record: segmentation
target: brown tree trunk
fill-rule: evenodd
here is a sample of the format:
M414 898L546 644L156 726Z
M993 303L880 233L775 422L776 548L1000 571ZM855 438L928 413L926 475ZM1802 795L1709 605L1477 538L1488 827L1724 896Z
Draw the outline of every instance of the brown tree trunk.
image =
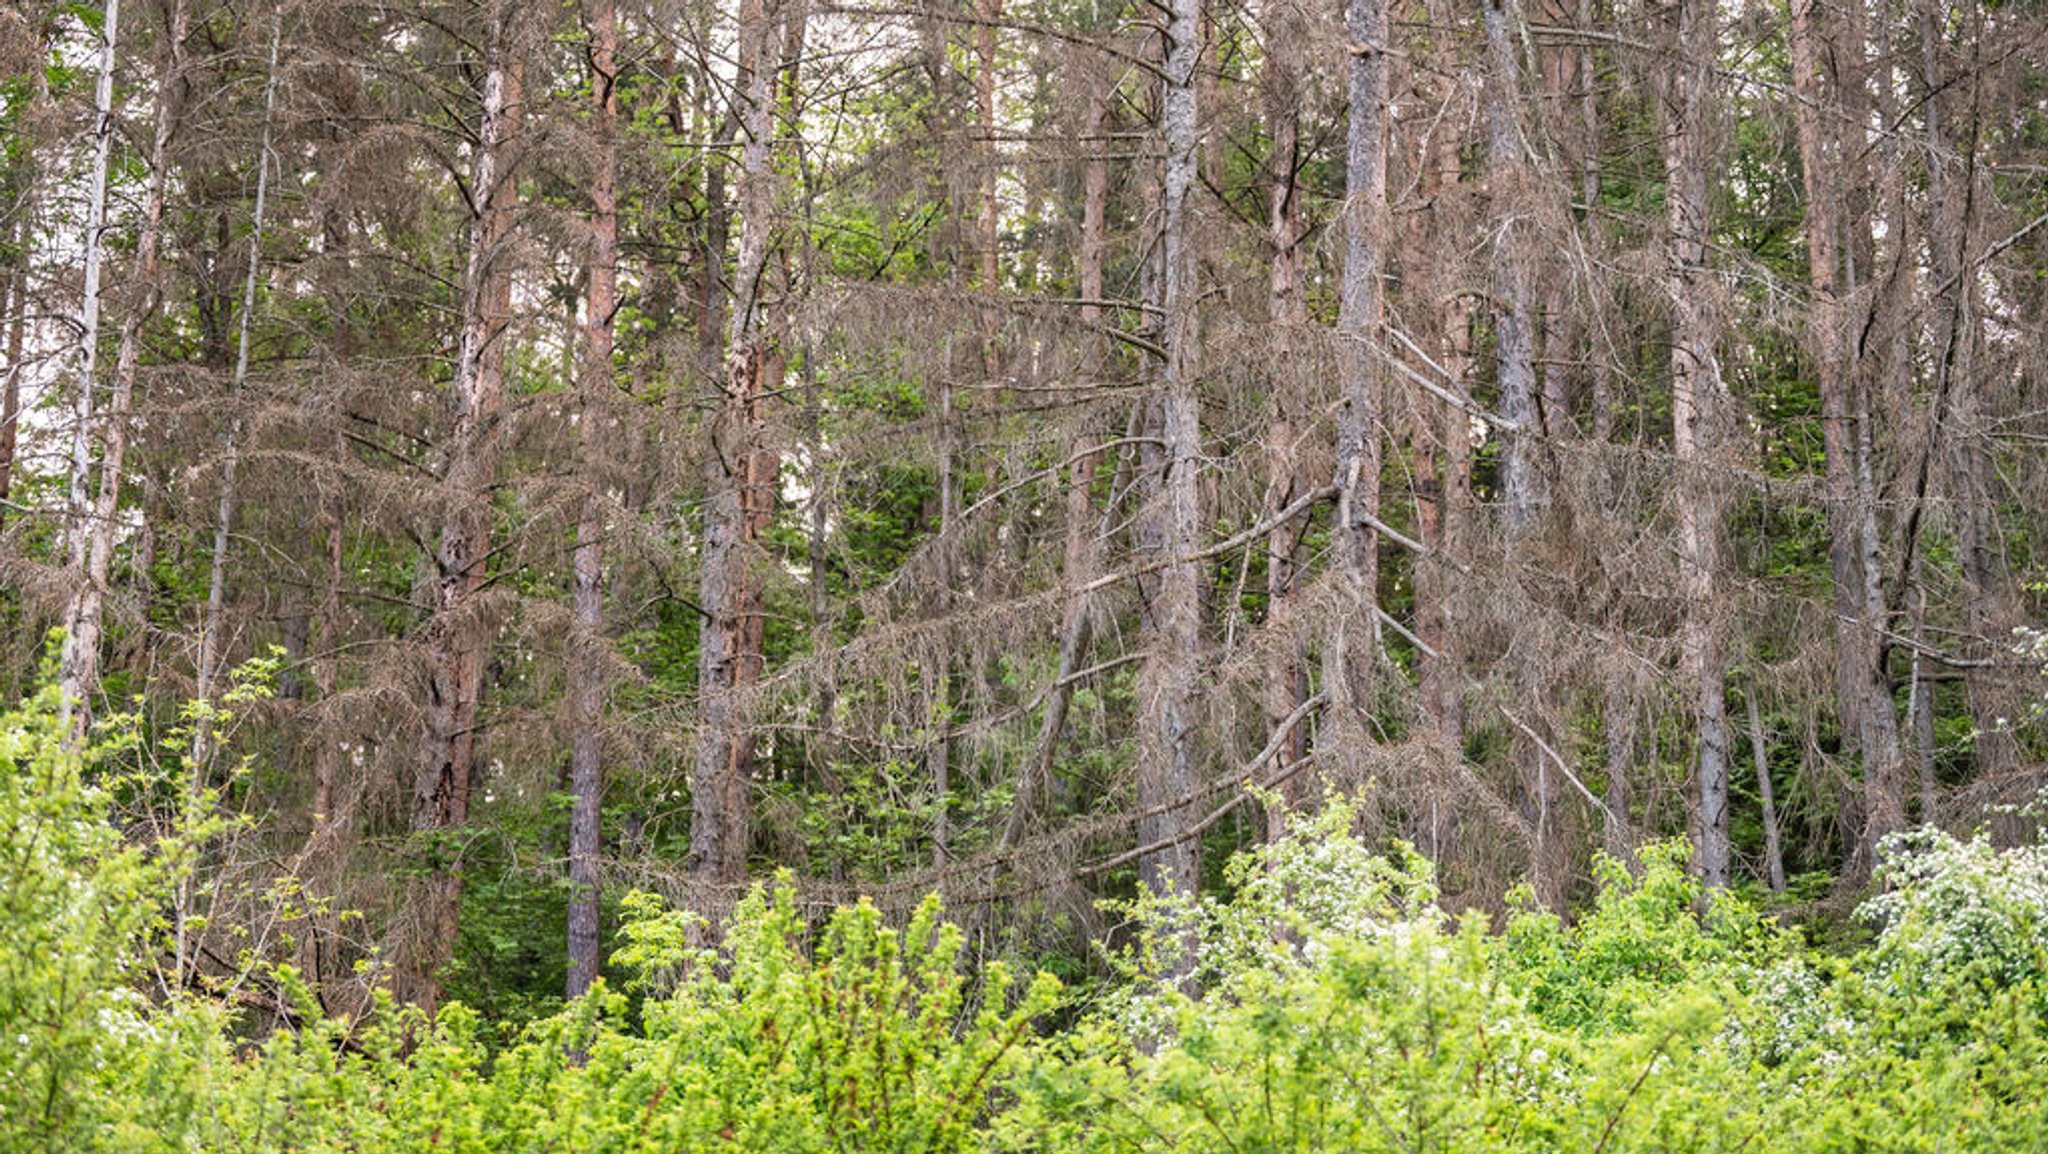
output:
M1744 689L1752 756L1761 806L1761 818L1763 826L1766 878L1773 893L1783 893L1786 887L1780 829L1765 734L1758 702L1758 688L1753 677Z
M592 111L590 168L588 178L590 242L579 380L579 463L584 475L571 575L574 628L568 662L571 721L568 942L567 998L577 998L589 990L600 969L600 904L601 810L604 783L601 726L606 683L602 582L608 485L607 446L614 430L610 410L619 249L617 198L617 20L613 0L586 0L583 16L588 37Z
M435 552L430 612L422 641L427 663L421 756L413 796L412 830L429 843L429 866L409 906L416 923L404 938L396 963L399 996L431 1010L440 1003L440 971L452 955L457 941L463 881L461 852L452 840L467 822L489 633L478 613L490 550L493 493L499 474L499 447L505 400L503 335L509 319L512 267L508 244L518 196L510 147L518 131L524 60L516 5L501 3L489 10L479 126L471 179L474 212L468 229L456 360L450 391L451 422L444 455L444 508Z
M1670 7L1672 57L1665 98L1664 167L1667 185L1667 267L1665 287L1672 333L1673 444L1681 490L1677 498L1682 615L1681 644L1684 677L1693 689L1697 729L1698 869L1705 886L1724 889L1730 882L1728 758L1725 688L1718 624L1718 537L1721 515L1716 455L1723 407L1728 404L1716 348L1720 335L1707 259L1709 132L1717 42L1714 0L1676 0Z
M700 633L698 731L691 781L692 811L689 869L703 893L699 912L718 915L731 887L745 878L749 841L749 794L756 749L750 698L762 668L763 595L755 556L773 510L779 462L766 445L763 402L781 384L781 354L769 339L762 317L760 283L767 269L773 217L775 176L771 163L774 55L778 17L774 0L745 0L740 11L739 131L744 139L740 178L740 233L726 346L723 388L709 438L699 603L703 617Z

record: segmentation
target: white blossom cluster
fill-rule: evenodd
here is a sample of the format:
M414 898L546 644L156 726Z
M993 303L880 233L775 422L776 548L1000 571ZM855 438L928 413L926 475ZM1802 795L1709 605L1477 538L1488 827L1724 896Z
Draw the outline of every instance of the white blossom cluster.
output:
M1881 875L1891 889L1861 906L1860 915L1880 925L1874 956L1881 978L1902 990L1909 983L1975 977L2007 984L2048 977L2048 844L2038 842L2000 851L1982 833L1966 841L1930 827L1896 836L1884 844L1887 861Z

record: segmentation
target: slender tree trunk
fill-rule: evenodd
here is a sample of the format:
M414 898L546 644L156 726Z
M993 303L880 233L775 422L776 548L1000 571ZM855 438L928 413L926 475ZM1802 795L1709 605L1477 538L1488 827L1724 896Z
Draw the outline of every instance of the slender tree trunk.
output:
M1084 383L1090 387L1102 368L1105 352L1101 333L1109 170L1102 138L1107 127L1113 90L1108 78L1091 71L1081 133L1086 156L1083 166L1083 198L1078 274L1081 322L1089 334ZM1000 842L1001 849L1011 849L1022 839L1038 807L1051 796L1052 772L1073 693L1073 677L1092 641L1092 598L1077 591L1067 605L1060 639L1059 664L1030 759L1021 771L1015 799ZM1068 586L1077 590L1086 582L1093 557L1090 495L1101 454L1082 452L1095 432L1084 424L1068 444L1073 462L1067 478L1063 570Z
M259 145L259 164L238 333L236 359L229 387L227 424L223 432L223 454L206 603L196 670L196 693L201 702L210 702L217 688L221 657L226 577L237 496L236 483L239 459L240 405L248 374L252 332L261 268L261 250L270 173L269 162L283 18L279 15L273 29L266 77L264 116ZM210 719L203 714L194 727L193 760L196 773L206 774L212 756Z
M1378 537L1381 459L1377 431L1385 305L1382 278L1388 248L1387 155L1390 41L1385 0L1346 0L1347 126L1343 266L1335 337L1340 392L1336 423L1336 511L1332 532L1343 597L1342 609L1324 648L1323 690L1330 694L1330 745L1340 750L1361 750L1371 736L1369 721L1377 637Z
M1725 686L1718 627L1719 478L1715 474L1721 408L1727 404L1716 347L1720 337L1707 258L1709 134L1717 40L1714 0L1676 0L1669 8L1674 34L1665 102L1668 118L1663 130L1668 236L1666 286L1672 333L1673 444L1682 490L1677 499L1682 610L1681 644L1684 675L1694 691L1697 734L1698 867L1705 886L1724 889L1730 882L1728 762Z
M1758 688L1753 677L1744 690L1752 755L1761 805L1761 818L1763 827L1766 876L1772 892L1783 893L1786 887L1779 820L1770 770L1767 745L1758 702Z
M1972 637L1998 652L2010 644L2010 585L2001 569L1996 534L1996 471L1985 447L1977 359L1983 341L1977 301L1979 278L1965 275L1978 204L1979 105L1984 71L1978 58L1957 67L1970 80L1965 87L1942 68L1941 12L1934 0L1920 0L1916 19L1921 40L1931 267L1936 286L1951 286L1936 297L1936 403L1946 406L1939 425L1946 443L1929 447L1945 456L1961 573L1965 618ZM2020 710L1990 666L1967 669L1964 683L1974 731L1973 762L1979 777L1991 781L2010 773L2019 763L2019 745L2007 721ZM1952 123L1950 109L1964 102L1959 86L1967 92L1968 115ZM1974 56L1984 45L1981 25L1968 38Z
M1835 615L1835 681L1839 725L1845 744L1861 745L1863 692L1859 674L1857 620L1861 585L1854 527L1853 435L1849 422L1849 367L1845 351L1845 315L1840 299L1838 274L1844 210L1839 160L1841 144L1830 131L1829 114L1839 106L1823 90L1822 60L1833 51L1820 24L1820 0L1791 0L1790 58L1795 97L1793 105L1804 183L1810 288L1809 329L1822 406L1822 429Z
M761 314L760 284L767 267L773 220L775 175L771 165L776 0L745 0L740 11L739 131L744 140L740 181L740 235L731 300L722 394L710 434L699 599L703 620L700 633L698 733L691 783L692 806L690 872L705 892L706 913L722 908L723 890L745 878L749 835L749 789L756 759L750 696L761 670L762 593L755 555L774 505L777 461L765 447L763 401L781 382L780 355L768 338Z
M113 92L119 12L119 0L106 0L103 11L101 53L96 84L95 155L88 201L76 381L77 389L64 529L69 569L76 575L74 595L67 606L59 672L61 718L68 743L81 746L91 723L92 697L98 689L99 629L104 586L93 588L88 568L91 532L90 484L98 382L98 353L105 240L108 177L113 136ZM126 434L117 421L109 421L106 436L107 464L119 465L115 448Z
M1535 193L1527 165L1517 54L1508 0L1485 0L1484 25L1488 60L1485 99L1488 145L1488 177L1492 214L1493 325L1501 412L1512 427L1507 431L1501 462L1507 564L1517 566L1540 519L1546 498L1536 460L1542 429L1535 358L1536 317L1529 262L1534 242L1527 220L1529 198ZM1530 871L1539 900L1553 910L1564 911L1569 870L1567 847L1554 819L1561 814L1561 787L1533 734L1516 733L1514 755L1535 837ZM1531 724L1542 725L1546 716L1527 670L1514 672L1531 702Z
M1148 471L1141 536L1156 555L1146 560L1162 565L1147 606L1143 644L1151 652L1138 675L1137 772L1140 846L1159 846L1139 857L1140 882L1154 893L1192 892L1198 880L1197 847L1185 834L1192 817L1185 807L1197 781L1195 703L1201 644L1201 563L1192 559L1204 532L1197 473L1201 455L1200 417L1195 375L1199 345L1189 204L1197 173L1199 6L1198 0L1169 0L1165 20L1160 126L1163 161L1160 207L1161 358L1156 359L1158 467Z
M1293 350L1310 337L1298 188L1301 100L1299 75L1303 67L1301 13L1292 3L1281 3L1261 13L1268 53L1260 78L1271 148L1265 175L1271 252L1267 311L1272 333L1270 392L1271 421L1266 438L1266 517L1290 505L1305 486L1299 461L1301 369ZM1267 733L1278 732L1309 694L1306 645L1296 624L1299 583L1297 551L1308 521L1305 515L1276 524L1267 536L1266 629L1274 649L1262 696ZM1305 759L1308 752L1308 726L1295 721L1284 736L1277 764L1284 767ZM1304 776L1296 774L1279 790L1286 809L1295 809L1304 793ZM1276 839L1285 828L1272 824L1268 836Z
M423 742L413 801L412 826L415 835L435 839L431 864L410 910L418 920L404 942L398 962L398 993L430 1010L440 1002L439 971L452 955L458 935L463 876L459 849L446 841L466 824L471 791L484 664L491 640L477 613L489 556L493 490L499 476L499 444L505 399L503 335L509 318L512 271L508 243L518 197L510 151L520 120L523 55L515 33L522 18L511 3L499 3L489 11L479 127L470 188L475 208L468 230L456 360L450 394L452 425L447 436L442 482L447 496L434 561L430 616L423 636L427 662Z
M579 383L579 464L585 476L572 563L572 606L575 628L569 659L571 730L570 789L573 800L569 839L568 968L565 996L575 999L589 990L600 969L600 906L601 808L603 791L602 718L606 682L602 582L608 485L607 446L614 430L610 408L619 251L617 196L617 20L613 0L587 0L583 15L589 41L592 114L590 167L588 178L590 240Z
M21 190L15 238L16 267L9 271L6 309L0 312L6 326L6 367L0 381L0 523L4 523L11 491L12 472L18 441L21 394L22 365L28 316L29 258L35 191L31 183Z

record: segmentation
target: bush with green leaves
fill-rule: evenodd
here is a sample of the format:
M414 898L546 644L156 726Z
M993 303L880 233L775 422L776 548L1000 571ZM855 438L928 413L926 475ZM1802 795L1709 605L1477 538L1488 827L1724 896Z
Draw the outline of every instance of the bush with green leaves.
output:
M1994 1151L2048 1149L2048 965L2043 964L2045 852L1920 833L1891 845L1876 943L1855 957L1825 957L1730 895L1704 895L1677 845L1646 846L1633 868L1604 862L1596 901L1572 921L1524 905L1496 932L1477 914L1453 920L1438 908L1431 864L1403 846L1383 855L1353 835L1354 810L1340 799L1227 867L1225 892L1127 902L1131 933L1113 958L1116 981L1085 1003L1068 1003L1054 979L968 964L963 935L930 900L897 925L866 901L811 920L787 877L753 890L715 935L702 920L642 893L626 897L617 966L634 976L622 992L602 986L512 1040L457 1002L431 1018L384 998L364 1021L327 1019L288 966L271 975L299 1008L254 1042L204 992L152 986L170 897L200 823L166 842L129 845L112 816L110 778L131 747L66 751L47 694L0 719L0 869L0 1016L0 1151L608 1151L1344 1151L1452 1154L1523 1151Z

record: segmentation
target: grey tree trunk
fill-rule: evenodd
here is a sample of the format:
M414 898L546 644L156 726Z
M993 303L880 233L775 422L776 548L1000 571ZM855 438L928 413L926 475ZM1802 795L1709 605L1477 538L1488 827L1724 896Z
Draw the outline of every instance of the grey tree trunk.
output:
M1722 411L1730 402L1722 381L1716 346L1720 335L1707 259L1709 130L1715 104L1716 12L1713 0L1676 0L1670 7L1672 57L1666 83L1663 159L1667 186L1667 246L1666 292L1672 335L1673 444L1681 487L1677 503L1682 610L1681 645L1684 676L1693 688L1697 729L1698 868L1704 885L1724 889L1730 882L1728 747L1724 673L1719 639L1718 540L1721 504L1715 456Z
M1385 303L1382 279L1389 238L1387 219L1387 149L1389 82L1388 18L1384 0L1347 0L1347 127L1343 265L1336 333L1340 393L1336 422L1336 514L1332 531L1344 605L1324 648L1324 691L1330 694L1330 745L1339 750L1361 750L1372 733L1368 721L1375 661L1381 454L1377 434Z
M238 324L236 359L229 387L227 424L223 432L223 455L210 564L208 592L196 670L196 695L202 702L210 702L216 690L220 666L227 569L236 504L241 423L239 406L248 375L251 340L261 268L261 254L270 172L269 166L282 31L282 15L274 23L266 76L264 114L259 144L259 165L248 247L248 260ZM197 773L206 773L212 757L210 718L203 714L194 726L192 759Z
M1273 333L1264 510L1267 519L1291 504L1306 485L1299 462L1301 368L1293 351L1310 336L1298 180L1301 112L1302 14L1292 3L1280 3L1260 12L1268 51L1260 80L1271 147L1265 176L1271 249L1267 317ZM1288 721L1310 694L1306 645L1295 623L1300 586L1297 552L1308 523L1305 516L1280 521L1267 536L1266 631L1274 650L1265 678L1262 705L1268 733L1287 727L1276 762L1281 768L1303 760L1308 754L1308 725ZM1279 790L1287 809L1294 809L1304 793L1304 775L1294 774ZM1268 836L1278 838L1283 827L1269 824Z
M579 381L579 464L585 476L572 563L572 609L575 628L568 667L571 722L568 945L567 998L581 997L597 978L601 962L600 898L601 810L604 783L602 721L606 685L602 582L609 478L607 446L614 430L610 407L619 250L617 198L617 19L613 0L586 0L583 16L590 43L591 147L588 181L590 240Z
M1204 530L1197 482L1202 438L1195 376L1199 341L1188 203L1196 177L1198 132L1197 65L1200 54L1198 0L1167 0L1159 136L1163 152L1160 210L1160 348L1152 369L1158 392L1156 434L1161 442L1155 469L1149 469L1140 536L1151 562L1161 565L1144 618L1143 645L1150 653L1138 677L1137 774L1140 846L1158 846L1139 858L1140 882L1154 893L1191 892L1198 881L1197 846L1184 834L1192 818L1185 804L1197 781L1194 710L1201 649L1201 564L1192 558Z

